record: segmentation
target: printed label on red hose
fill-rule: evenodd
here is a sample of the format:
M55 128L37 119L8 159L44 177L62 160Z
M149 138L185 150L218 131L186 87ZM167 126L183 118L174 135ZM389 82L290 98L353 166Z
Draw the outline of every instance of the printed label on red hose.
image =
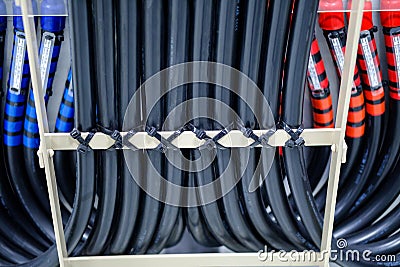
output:
M336 62L340 73L342 76L344 65L344 55L341 42L339 38L330 38L331 42L336 59ZM356 86L353 80L353 91L355 90Z
M344 56L341 43L339 39L340 38L332 38L331 40L334 51L336 58L336 60L341 74L343 72L344 62Z
M373 57L371 50L369 39L368 37L365 37L360 39L360 41L363 52L364 59L366 63L367 71L370 82L370 87L375 88L373 87L377 87L380 85L380 81L377 70L374 58Z
M312 86L313 84L314 90L322 90L321 84L320 84L317 71L315 67L315 63L311 55L309 58L308 68L310 84L311 82Z
M21 87L25 57L26 49L26 43L25 36L24 32L16 31L15 35L15 39L14 56L11 69L11 79L10 83L11 87L11 93L18 95L21 94Z
M399 82L400 80L400 36L396 35L398 36L393 36L393 45L395 57L396 65L396 71L398 78Z
M54 46L55 39L55 35L53 33L45 32L42 36L42 41L40 53L40 69L42 85L43 91L46 91L48 78L50 70L51 62Z

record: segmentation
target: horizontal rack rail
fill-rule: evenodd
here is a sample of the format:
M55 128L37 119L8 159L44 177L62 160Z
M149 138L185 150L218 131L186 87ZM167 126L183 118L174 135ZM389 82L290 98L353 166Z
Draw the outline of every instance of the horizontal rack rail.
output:
M331 146L339 143L340 133L340 129L330 128L324 129L305 129L301 135L305 142L304 146ZM76 150L79 144L79 142L71 137L69 133L46 133L45 138L48 149L59 150ZM217 142L224 147L249 147L255 140L245 137L241 131L237 130L232 130ZM199 140L194 133L190 131L184 131L170 143L179 148L197 148L205 144L206 140ZM151 136L146 132L137 132L128 140L138 149L155 149L161 142L155 138ZM110 136L100 132L95 134L90 142L91 149L100 149L102 150L110 148L115 142ZM268 145L275 147L281 146L285 146L285 144L290 138L289 134L283 130L277 130L269 139ZM166 139L175 133L172 131L160 131L159 134ZM205 131L207 135L211 138L215 137L220 131ZM254 130L253 132L259 137L268 132L265 130ZM89 133L81 133L83 140L87 137ZM127 132L120 132L123 139L127 134ZM123 149L128 149L125 145ZM257 145L258 148L263 145Z

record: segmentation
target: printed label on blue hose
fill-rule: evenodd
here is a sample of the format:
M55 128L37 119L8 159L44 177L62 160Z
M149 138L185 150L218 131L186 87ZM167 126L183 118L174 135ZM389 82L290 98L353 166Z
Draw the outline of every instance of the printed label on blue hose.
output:
M26 43L25 36L24 32L16 31L15 36L14 59L12 63L11 72L11 83L10 81L11 89L11 93L18 95L22 94L21 93L21 88L23 73L24 64L26 49Z
M310 56L308 66L309 76L314 87L314 90L320 90L322 89L321 85L319 81L318 74L315 67L315 63L312 57L313 56Z
M399 80L400 82L400 35L399 37L398 35L393 37L393 44L395 57L396 65L396 72Z
M43 91L46 91L48 78L51 64L51 60L53 52L55 39L55 35L52 33L48 32L44 32L42 36L41 46L40 51L40 69L42 85Z
M368 76L370 80L370 84L371 88L379 86L380 81L379 80L378 75L373 56L372 55L371 48L369 42L369 37L365 37L360 39L360 41L362 48L364 56L364 59L366 63L367 70Z

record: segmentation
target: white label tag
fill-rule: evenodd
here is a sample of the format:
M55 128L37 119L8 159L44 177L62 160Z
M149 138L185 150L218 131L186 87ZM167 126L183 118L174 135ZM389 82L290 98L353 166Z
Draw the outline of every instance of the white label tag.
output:
M331 41L336 59L336 60L340 74L341 75L342 75L344 66L344 55L341 44L339 38L330 38ZM354 81L353 82L353 89L357 88L356 87Z
M337 61L338 66L340 73L341 74L342 74L344 65L344 56L341 45L339 38L333 38L331 39L334 51Z
M394 52L396 64L396 71L398 79L399 82L400 80L400 36L398 35L393 37L393 42Z
M361 44L364 56L364 59L366 63L367 70L368 76L370 80L370 84L371 88L379 86L380 81L379 80L377 70L374 61L369 43L368 37L365 37L360 39Z
M15 44L14 59L12 63L12 69L11 67L12 74L11 79L12 77L11 88L10 92L17 95L21 94L21 88L23 73L24 63L25 59L26 47L25 33L18 31L15 34Z
M54 46L55 39L55 35L53 33L45 32L42 36L41 46L40 53L40 68L42 87L44 92L46 91L47 87L48 78L50 70L51 62Z
M318 74L315 67L314 61L311 55L310 54L308 66L309 76L313 85L315 90L321 90L322 88L318 78Z

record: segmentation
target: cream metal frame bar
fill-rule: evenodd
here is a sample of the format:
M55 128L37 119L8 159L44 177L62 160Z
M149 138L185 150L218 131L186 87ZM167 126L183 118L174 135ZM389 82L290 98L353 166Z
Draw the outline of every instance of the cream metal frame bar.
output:
M294 258L287 253L284 257L278 253L263 254L269 260L263 261L259 260L258 253L232 253L167 255L115 256L81 257L68 257L62 223L53 160L54 150L75 150L79 144L67 134L50 133L47 118L40 77L38 50L31 1L18 0L17 4L21 6L26 37L32 82L32 86L35 97L35 102L41 143L38 153L40 165L45 170L53 223L60 266L74 267L107 266L157 266L161 265L165 267L185 266L189 267L208 266L329 266L329 253L331 246L336 200L341 162L345 162L346 146L344 139L356 57L363 10L365 0L353 1L352 14L349 25L347 47L342 81L340 87L340 92L336 117L336 129L306 129L302 135L307 146L315 146L330 145L332 149L328 186L327 199L321 248L322 253L315 253L312 259L306 260L308 256L301 252ZM246 147L252 142L243 136L240 131L232 131L219 142L230 147ZM158 141L143 132L139 132L129 140L140 149L150 149L158 146ZM177 146L183 148L194 148L203 144L191 133L185 132L174 141ZM111 146L114 142L109 136L97 133L90 144L93 149L105 149ZM279 129L270 139L269 144L273 146L282 146L289 138L288 134ZM160 132L166 139L173 132ZM209 136L213 136L218 132L208 131ZM258 135L262 135L265 131L254 131ZM88 134L82 133L84 137Z

